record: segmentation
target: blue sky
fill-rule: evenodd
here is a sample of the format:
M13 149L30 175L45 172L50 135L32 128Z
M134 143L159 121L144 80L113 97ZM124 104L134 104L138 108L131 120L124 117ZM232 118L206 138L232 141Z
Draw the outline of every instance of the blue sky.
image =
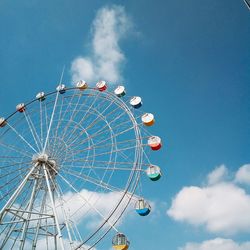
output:
M241 178L239 170L246 169L245 176L249 174L250 168L242 166L250 163L250 135L249 131L250 123L250 13L243 1L224 0L218 1L214 0L206 1L193 0L187 1L120 1L79 1L11 1L2 0L0 4L0 77L1 81L0 102L0 116L6 116L13 111L17 103L32 99L40 89L46 92L55 88L59 80L62 69L65 64L64 81L69 85L72 80L71 63L77 58L93 58L93 40L94 32L93 23L99 10L105 7L113 9L115 3L126 17L126 30L117 32L120 51L124 57L113 61L119 65L114 70L117 74L113 79L124 83L128 92L142 96L144 104L143 109L155 114L157 124L152 130L163 138L164 148L151 157L163 169L164 177L154 185L143 180L143 188L147 197L156 203L155 211L147 218L135 218L125 221L121 226L131 240L131 249L142 250L174 250L182 247L186 250L204 250L202 244L234 244L232 250L245 250L250 249L246 242L249 241L250 223L245 225L237 224L234 232L228 231L226 226L218 229L209 228L214 218L223 224L234 227L234 222L227 222L228 212L223 206L219 207L220 215L214 214L206 210L209 215L204 221L190 213L185 213L189 208L195 213L196 209L183 202L173 204L177 194L182 194L182 188L187 186L187 196L192 198L193 192L189 187L196 186L202 194L208 192L214 198L219 190L234 192L238 188L246 193L242 198L246 203L246 207L250 207L250 181ZM240 221L240 217L250 218L244 209L237 219L237 208L228 214ZM108 240L97 249L108 249ZM217 177L206 176L217 168L217 172L213 172ZM194 198L193 203L199 205L202 200ZM165 213L172 207L172 216ZM185 245L189 242L195 242L200 245ZM208 202L217 204L216 197ZM220 237L221 243L211 242ZM98 68L96 73L101 74Z

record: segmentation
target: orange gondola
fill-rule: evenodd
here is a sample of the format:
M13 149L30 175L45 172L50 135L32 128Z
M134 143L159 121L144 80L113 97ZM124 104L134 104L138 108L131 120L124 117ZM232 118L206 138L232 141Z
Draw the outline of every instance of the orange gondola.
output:
M155 122L154 117L154 115L150 113L145 113L141 118L142 121L144 125L148 126L152 126Z
M76 83L76 87L81 90L84 90L88 88L88 84L83 80L81 80Z

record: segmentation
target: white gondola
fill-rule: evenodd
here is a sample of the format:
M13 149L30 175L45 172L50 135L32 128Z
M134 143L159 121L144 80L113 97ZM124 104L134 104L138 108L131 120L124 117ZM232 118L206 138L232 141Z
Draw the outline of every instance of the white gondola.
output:
M76 83L76 87L81 90L84 90L88 88L88 84L83 80L81 80Z
M25 111L26 109L25 104L23 103L21 103L16 106L16 110L20 112L21 113Z
M138 107L139 109L142 105L142 101L141 97L137 96L133 96L135 97L131 98L130 103L130 105L137 109Z
M64 94L66 91L66 86L63 84L59 84L61 85L58 85L56 89L60 94Z
M123 86L118 86L114 91L115 95L119 96L117 97L121 97L125 96L126 92L125 91L125 87Z
M6 119L4 117L0 117L0 127L4 127L7 123Z
M105 81L102 80L96 83L97 90L98 89L100 91L105 91L107 89L107 85Z
M36 95L36 99L38 99L40 101L44 101L46 99L45 94L44 92L40 92Z

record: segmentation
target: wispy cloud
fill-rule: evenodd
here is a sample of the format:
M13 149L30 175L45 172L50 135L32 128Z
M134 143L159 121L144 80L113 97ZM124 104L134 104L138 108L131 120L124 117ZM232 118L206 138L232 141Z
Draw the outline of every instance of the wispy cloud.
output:
M250 185L250 164L245 164L247 165L243 165L237 172L235 177L235 181L242 184L246 184Z
M223 181L223 180L226 176L228 171L226 167L224 166L226 165L222 165L218 167L210 173L209 173L207 178L208 180L208 184L212 185L213 184L219 183L219 182Z
M230 239L216 238L214 239L205 241L201 243L188 243L183 247L179 248L179 250L249 250L250 248L250 242L238 243Z
M121 199L124 193L116 192L110 192L106 193L102 192L95 192L84 189L77 193L73 193L69 192L64 194L63 198L64 202L64 210L71 211L71 218L75 223L80 224L84 222L84 226L85 226L87 230L93 230L105 220L109 217L109 215L114 209ZM121 211L124 207L129 201L127 196L125 196L121 203L120 208L116 210L112 217L108 220L108 224L112 225L117 219ZM64 221L63 212L62 210L58 209L59 216L59 220L61 223ZM61 201L57 200L56 203L58 208ZM121 220L118 222L120 223L123 221ZM129 207L131 210L132 206Z
M46 245L48 244L48 249L54 249L55 247L54 237L48 237L47 240L44 236L44 238L38 240L36 244L36 250L44 250ZM7 243L6 244L4 249L11 249L13 248L13 244L15 244L15 248L13 249L20 249L21 247L21 242L19 241L15 241L15 239L9 239ZM70 243L69 239L66 238L66 240L64 237L63 242L64 249L72 249L72 247L75 247L79 246L80 242L78 241L74 241ZM24 250L28 250L32 249L32 242L30 239L26 239ZM86 245L85 245L80 249L84 250L85 249L89 249L90 246ZM63 250L60 244L57 245L57 250ZM2 234L0 236L0 240L7 236L3 234ZM95 248L90 248L93 250L98 250Z
M125 60L125 56L120 47L120 41L127 36L128 33L132 26L132 22L128 17L125 11L124 7L115 5L110 7L104 7L99 10L92 25L93 34L91 44L91 53L87 56L80 56L74 59L71 66L72 79L74 83L80 79L90 82L96 81L102 79L107 81L114 82L122 80L122 66Z
M167 213L169 216L178 221L182 221L197 226L204 225L207 230L214 233L219 233L225 235L235 234L241 232L250 232L250 196L244 188L236 184L234 177L227 181L228 178L227 173L228 171L224 165L212 171L208 176L208 182L204 187L194 186L184 187L174 198L171 206ZM239 171L236 175L238 176Z

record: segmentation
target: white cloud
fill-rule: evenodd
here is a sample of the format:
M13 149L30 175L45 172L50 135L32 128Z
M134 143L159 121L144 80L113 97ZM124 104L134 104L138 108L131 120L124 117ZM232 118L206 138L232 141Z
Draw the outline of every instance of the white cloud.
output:
M226 165L222 165L218 167L214 170L208 175L208 183L210 184L214 184L219 182L226 176L228 171L226 167L224 166Z
M71 245L70 242L68 239L64 239L63 242L64 249L72 249L73 246L75 248L79 246L80 242L76 241L73 241ZM37 243L36 250L44 250L47 243L45 239L41 239L43 240L38 240ZM54 249L54 239L51 237L49 237L48 240L48 249ZM89 249L90 246L86 245L84 245L80 248L78 249L82 250L86 250ZM57 249L58 250L62 250L62 248L60 244L58 242ZM32 249L31 248L31 242L29 246L27 243L26 250ZM91 250L96 250L96 248L91 248Z
M98 11L95 19L92 26L93 31L93 35L91 45L91 55L88 57L80 56L73 60L72 65L71 64L72 80L75 82L79 80L83 80L91 82L96 81L101 79L109 81L114 82L118 81L122 79L121 73L121 69L122 65L126 58L120 48L119 43L128 33L131 27L131 22L122 6L115 6L110 7L103 7Z
M63 207L66 212L70 215L70 219L76 224L80 224L84 223L84 227L85 227L87 231L93 231L99 225L108 218L111 211L113 211L123 195L123 193L117 192L110 192L106 193L102 192L96 192L83 189L79 193L75 193L69 192L64 194L62 198L64 202ZM112 225L116 220L120 214L121 211L127 203L129 198L125 196L120 206L108 221L107 226ZM64 222L64 215L65 213L61 208L59 199L58 201L57 199L56 204L59 220L60 224ZM123 221L120 219L118 225ZM130 209L133 206L129 206Z
M242 188L236 185L233 181L229 182L226 182L221 179L222 173L227 172L221 168L208 175L210 181L207 186L201 187L195 186L185 187L173 198L170 209L166 212L169 216L178 221L186 222L190 224L198 226L203 224L207 230L211 232L225 234L225 235L234 234L241 232L250 232L250 195Z
M179 250L249 250L250 248L250 242L238 243L230 239L216 238L217 239L209 240L205 241L201 243L188 243L183 247L179 248Z
M38 240L36 246L36 250L44 250L46 245L48 244L48 249L54 249L54 238L52 237L48 237L47 241L45 238L41 239ZM71 249L71 246L75 247L79 246L80 242L78 241L73 241L72 243L74 244L70 245L70 241L67 239L63 239L63 243L64 249ZM24 250L28 250L32 249L32 242L28 239L27 238L24 246ZM12 244L14 243L14 239L12 238L10 238L4 247L4 249L12 249ZM19 240L15 242L14 249L18 249L21 247L21 243ZM80 249L80 250L84 250L89 249L89 246L87 245L83 245ZM62 248L60 244L58 242L57 248L58 250L62 250ZM6 236L3 234L1 235L0 236L0 241L1 243L2 239ZM92 250L97 250L96 248L92 248Z
M244 165L240 168L239 169L236 174L235 179L236 182L244 184L250 184L250 164L245 164L247 165Z

